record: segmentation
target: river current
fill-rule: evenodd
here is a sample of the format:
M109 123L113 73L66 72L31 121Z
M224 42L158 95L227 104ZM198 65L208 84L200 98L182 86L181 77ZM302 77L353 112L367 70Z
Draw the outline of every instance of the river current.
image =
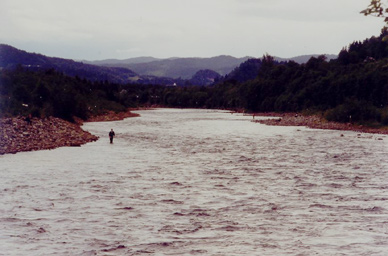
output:
M388 137L383 135L361 134L355 132L308 129L303 127L288 127L268 126L252 122L252 117L215 110L197 110L157 109L137 112L142 116L114 122L86 123L83 128L101 137L98 141L78 147L70 147L0 156L0 255L307 255L388 255ZM108 133L112 127L116 134L113 145L109 143Z

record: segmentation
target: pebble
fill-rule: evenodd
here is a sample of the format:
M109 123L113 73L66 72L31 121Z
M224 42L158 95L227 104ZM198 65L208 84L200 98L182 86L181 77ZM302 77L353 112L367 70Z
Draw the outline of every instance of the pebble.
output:
M342 130L355 131L365 133L388 134L388 130L383 128L380 129L367 127L360 125L349 123L343 123L331 122L326 120L319 116L313 115L309 116L305 116L300 114L296 115L292 113L285 113L281 114L275 113L262 113L255 113L255 116L275 116L280 115L283 117L280 119L276 119L274 118L262 120L255 120L254 122L260 123L268 125L285 126L305 126L310 128L321 129Z
M77 124L71 123L61 119L52 117L40 119L41 118L32 118L30 123L26 121L24 117L17 117L15 118L0 118L0 125L1 129L0 134L0 155L25 151L30 151L48 149L52 149L64 146L69 146L78 147L89 142L95 141L99 138L81 129L81 127Z

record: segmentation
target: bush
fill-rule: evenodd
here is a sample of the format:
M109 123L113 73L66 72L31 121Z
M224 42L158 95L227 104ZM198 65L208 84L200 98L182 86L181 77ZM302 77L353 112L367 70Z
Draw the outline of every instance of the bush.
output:
M366 122L372 120L376 121L381 121L381 115L378 109L371 104L365 101L361 101L354 99L347 99L344 104L339 105L336 107L325 112L325 118L330 121L343 122L341 123L350 122Z
M388 125L388 108L385 108L381 110L380 113L381 117L381 121L380 121L382 125Z

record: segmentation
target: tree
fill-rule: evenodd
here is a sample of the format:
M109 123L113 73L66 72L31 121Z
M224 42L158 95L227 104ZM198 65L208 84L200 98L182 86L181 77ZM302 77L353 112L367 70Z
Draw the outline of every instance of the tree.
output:
M360 12L366 16L371 15L371 16L380 17L384 18L384 22L387 24L383 27L382 32L383 33L388 31L388 11L387 4L388 6L387 0L385 2L385 4L383 0L371 0L371 2L369 6L364 10ZM387 39L387 37L383 38L386 39Z
M384 5L381 0L371 0L371 2L367 9L361 11L365 16L370 15L378 17L386 17L386 15L388 12L388 11L385 7L385 3ZM387 21L388 21L388 19L384 20Z

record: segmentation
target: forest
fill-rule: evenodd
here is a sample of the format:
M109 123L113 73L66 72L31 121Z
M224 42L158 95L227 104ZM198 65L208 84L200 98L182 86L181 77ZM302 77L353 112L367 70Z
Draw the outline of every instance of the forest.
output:
M340 51L337 59L327 61L325 56L313 57L305 64L299 64L293 61L277 62L269 54L260 59L251 59L243 63L229 74L219 79L211 86L176 86L128 84L117 84L104 81L91 81L78 76L70 77L53 69L33 71L20 66L12 69L4 69L0 71L0 116L30 115L41 117L53 116L73 121L75 117L85 119L92 115L100 114L110 110L119 112L129 108L156 106L184 108L213 108L239 110L250 112L296 112L310 114L319 114L332 121L347 122L378 126L388 125L388 45L385 39L387 34L383 33L378 37L373 37L362 42L354 42Z

